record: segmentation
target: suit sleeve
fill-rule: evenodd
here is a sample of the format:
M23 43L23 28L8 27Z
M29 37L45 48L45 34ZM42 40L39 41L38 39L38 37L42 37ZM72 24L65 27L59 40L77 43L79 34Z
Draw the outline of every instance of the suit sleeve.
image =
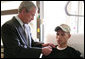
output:
M42 48L42 44L45 44L40 42L35 42L32 38L32 47L38 47Z

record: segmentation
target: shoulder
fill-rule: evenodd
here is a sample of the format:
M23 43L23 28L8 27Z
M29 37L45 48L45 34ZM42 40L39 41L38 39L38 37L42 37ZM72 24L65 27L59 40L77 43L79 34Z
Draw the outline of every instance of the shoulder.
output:
M6 31L6 30L10 31L8 30L13 29L15 28L15 22L14 24L15 20L15 17L13 17L13 18L9 20L2 25L1 29Z
M72 47L68 46L67 48L70 52L70 50L73 52L79 52L80 54L80 52Z
M11 17L13 18L9 20L2 25L2 27L12 27L17 25L18 23L18 22L15 17Z
M69 46L68 46L67 48L70 50L75 51L79 51L74 48Z
M74 55L79 56L81 55L80 51L77 50L72 47L69 47L68 45L67 49L69 53L70 51L70 54Z
M1 26L8 25L12 25L12 24L14 21L15 17L11 18L13 19L10 19Z
M67 53L71 55L71 57L76 58L83 58L81 55L80 51L77 50L72 47L68 47L68 52L70 53Z

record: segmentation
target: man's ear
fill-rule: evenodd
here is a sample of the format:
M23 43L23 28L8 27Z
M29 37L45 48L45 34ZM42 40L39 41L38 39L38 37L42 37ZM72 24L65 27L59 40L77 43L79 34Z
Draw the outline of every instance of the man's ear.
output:
M70 39L71 35L69 32L69 37Z

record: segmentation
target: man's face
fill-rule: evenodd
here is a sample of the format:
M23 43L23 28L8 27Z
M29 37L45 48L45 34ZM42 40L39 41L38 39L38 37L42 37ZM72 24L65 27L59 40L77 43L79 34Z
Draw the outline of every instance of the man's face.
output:
M56 37L58 45L62 45L67 44L67 40L70 38L70 34L68 33L63 32L65 31L59 30L58 30L56 34Z
M33 20L36 12L36 8L33 7L31 10L32 11L26 12L26 9L23 13L23 22L27 24L30 22L32 21L30 20Z

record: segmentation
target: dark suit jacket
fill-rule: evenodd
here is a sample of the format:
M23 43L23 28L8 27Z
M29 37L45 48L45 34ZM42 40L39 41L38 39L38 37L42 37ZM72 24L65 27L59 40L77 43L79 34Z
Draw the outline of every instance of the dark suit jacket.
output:
M15 17L13 17L12 20L11 20L7 22L2 26L1 31L2 40L4 48L4 57L7 58L39 58L41 52L41 48L38 47L42 47L41 43L35 42L34 42L32 38L32 48L30 48L27 44L27 42L25 38L24 31L21 26L19 22L17 21Z

